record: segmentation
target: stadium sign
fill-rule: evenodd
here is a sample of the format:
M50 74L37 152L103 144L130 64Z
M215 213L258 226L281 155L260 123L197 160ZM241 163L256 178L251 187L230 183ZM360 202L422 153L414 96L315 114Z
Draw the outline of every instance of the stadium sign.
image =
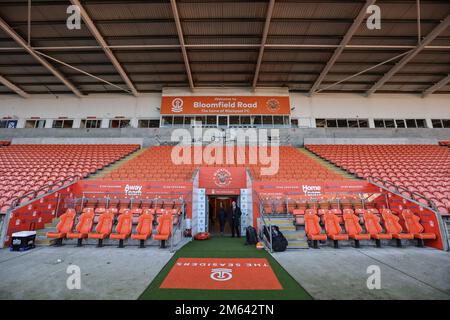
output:
M272 114L279 115L290 115L290 102L288 96L163 96L161 104L161 115L206 114L219 114L250 115L268 115Z

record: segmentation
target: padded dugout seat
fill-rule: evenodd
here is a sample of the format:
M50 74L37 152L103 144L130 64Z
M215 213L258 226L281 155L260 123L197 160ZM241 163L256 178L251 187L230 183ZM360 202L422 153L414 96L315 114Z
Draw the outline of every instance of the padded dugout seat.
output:
M303 209L293 209L292 213L295 219L295 224L298 225L304 225L305 223L305 210Z
M319 217L315 214L307 214L304 216L305 222L305 231L308 238L308 239L313 241L313 248L318 248L318 241L322 241L327 240L327 235L322 233L322 229L320 226L319 221Z
M119 248L123 248L124 247L123 243L125 239L129 238L130 235L132 231L132 224L133 216L130 210L129 210L119 215L118 220L118 221L115 232L110 235L110 239L119 240Z
M432 233L428 233L424 232L424 227L420 223L420 218L414 214L411 210L407 209L406 209L402 211L402 216L404 220L406 228L408 232L414 235L414 238L418 240L418 246L422 247L424 244L423 240L433 240L437 238L436 234Z
M47 238L56 239L56 245L58 246L62 245L62 240L66 237L67 233L71 232L73 228L75 220L76 214L75 210L73 209L67 209L65 213L60 216L60 220L58 223L56 227L57 231L55 232L47 232Z
M366 233L363 233L363 229L359 223L359 217L354 214L352 210L348 209L344 209L343 218L345 226L345 229L350 239L354 239L355 247L358 248L360 247L359 241L362 240L369 240L371 239L371 235Z
M103 239L106 239L111 234L114 218L114 214L107 210L106 211L106 212L100 215L99 220L95 229L96 232L92 232L88 233L88 238L91 239L98 239L98 247L102 247L103 245Z
M144 248L145 246L145 240L149 239L152 234L153 226L153 214L148 210L147 210L142 214L140 215L138 220L138 224L136 228L136 233L132 234L131 237L132 239L141 241L140 242L140 248Z
M348 240L348 234L342 233L342 229L340 226L339 222L339 218L335 215L331 213L326 213L324 216L324 223L327 236L329 239L333 240L335 249L339 247L338 241L343 240Z
M371 238L375 239L377 247L381 247L381 240L388 240L392 239L392 235L389 233L383 233L383 230L381 225L380 224L380 220L378 216L377 216L373 213L366 210L363 215L364 223L366 230L367 233L370 234Z
M165 243L169 238L170 237L172 232L172 228L173 216L170 214L164 214L158 217L158 219L157 234L153 235L153 239L161 241L161 248L165 248Z
M410 240L414 239L414 235L411 233L403 233L403 229L400 223L399 222L400 218L393 214L391 210L387 209L383 209L381 213L386 231L386 232L391 233L393 238L397 240L397 246L400 247L402 246L401 240Z
M94 213L92 210L88 210L80 215L79 220L76 227L76 232L71 232L67 233L67 238L70 239L77 239L77 246L82 246L82 239L87 238L89 233L92 229L94 221Z

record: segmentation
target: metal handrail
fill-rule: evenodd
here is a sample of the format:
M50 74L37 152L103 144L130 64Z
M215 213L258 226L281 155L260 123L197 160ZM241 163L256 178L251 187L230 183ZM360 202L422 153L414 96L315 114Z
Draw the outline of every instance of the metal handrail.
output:
M173 224L173 219L172 222L172 230L170 244L170 252L173 253L174 251L174 240L176 231L180 229L182 230L182 226L184 225L185 217L185 212L186 214L185 207L185 203L183 200L181 212L180 216L176 225ZM183 235L180 236L183 237Z
M80 177L78 176L72 176L58 181L57 182L50 185L46 185L36 190L31 191L23 195L15 200L11 203L10 209L14 209L19 206L20 202L25 198L29 197L30 195L34 195L33 196L27 203L32 201L36 199L37 198L37 194L47 188L49 188L48 192L44 193L46 195L61 189L70 184L79 181ZM60 186L57 190L52 190L53 187L58 184L61 184L61 188ZM66 181L72 182L66 185L64 184Z
M259 198L260 208L260 216L264 225L264 227L262 231L262 235L261 237L264 242L265 242L269 241L269 250L272 254L273 251L272 242L272 224L270 215L267 215L268 223L267 225L266 220L265 215L266 217L264 206L263 207L261 198ZM269 239L266 239L266 236L264 232L264 228L269 231Z
M416 192L410 191L406 188L402 186L399 186L389 181L383 180L377 177L368 176L368 181L378 186L380 185L375 182L377 182L381 183L384 186L388 185L393 187L397 190L396 194L402 195L403 197L418 202L416 198L420 199L424 199L427 203L429 209L438 211L438 209L434 203L431 200L424 196ZM412 197L410 198L403 196L400 191L403 191L409 193ZM390 190L388 189L388 191L392 191Z
M64 184L65 180L66 182L74 177L70 177L60 181L58 181L63 183L60 187L54 190L50 190L46 193L41 196L36 196L28 201L20 205L20 201L25 198L26 198L28 194L38 193L44 189L44 187L39 189L40 190L30 192L20 197L13 202L10 207L6 212L3 219L0 231L0 248L3 248L9 225L10 218L13 211L18 208L23 207L36 200L47 196L48 195L63 189L77 182L80 179L71 180L69 184ZM54 186L55 184L50 185Z
M449 252L449 240L446 228L444 222L440 213L438 209L433 202L429 199L415 192L411 192L407 189L403 187L394 184L388 181L382 180L376 177L368 177L368 181L373 184L387 191L395 194L418 205L419 206L429 210L434 213L435 217L438 222L439 231L442 237L444 250ZM429 206L419 202L414 198L410 198L402 194L397 190L404 190L411 194L415 195L419 198L426 200ZM385 184L396 188L396 191L392 191L385 186Z

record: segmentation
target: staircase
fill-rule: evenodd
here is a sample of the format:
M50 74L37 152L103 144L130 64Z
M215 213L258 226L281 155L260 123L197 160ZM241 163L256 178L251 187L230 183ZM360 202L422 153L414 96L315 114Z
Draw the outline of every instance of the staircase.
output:
M56 230L56 226L59 222L59 218L54 218L51 223L46 223L44 229L42 229L36 230L36 236L35 245L38 246L49 246L54 244L56 240L52 239L48 239L46 236L47 232L55 231Z
M142 148L132 153L111 165L88 177L89 180L93 180L101 178L107 174L115 170L121 166L125 163L129 161L143 153L146 149Z
M274 217L273 219L271 215L271 221L272 225L277 225L281 231L288 241L288 245L287 250L300 249L308 249L309 247L306 239L304 230L297 230L293 223L293 219L292 216L282 217Z
M341 175L342 176L347 179L359 180L358 179L358 178L341 169L330 162L326 161L310 151L304 148L298 148L299 151L304 154L313 159L319 163L323 166L337 174Z

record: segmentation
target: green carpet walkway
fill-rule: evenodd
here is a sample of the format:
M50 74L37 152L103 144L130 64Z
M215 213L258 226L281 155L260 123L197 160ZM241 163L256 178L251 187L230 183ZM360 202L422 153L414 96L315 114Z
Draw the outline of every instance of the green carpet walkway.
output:
M283 269L273 257L264 250L258 250L253 246L244 246L245 238L234 238L217 236L209 240L201 241L192 241L176 252L176 253L140 297L140 299L145 299L190 300L237 300L241 299L252 300L279 300L312 299L308 293ZM160 289L159 287L175 263L177 259L182 257L189 258L266 258L269 262L284 290L205 290L183 289Z

